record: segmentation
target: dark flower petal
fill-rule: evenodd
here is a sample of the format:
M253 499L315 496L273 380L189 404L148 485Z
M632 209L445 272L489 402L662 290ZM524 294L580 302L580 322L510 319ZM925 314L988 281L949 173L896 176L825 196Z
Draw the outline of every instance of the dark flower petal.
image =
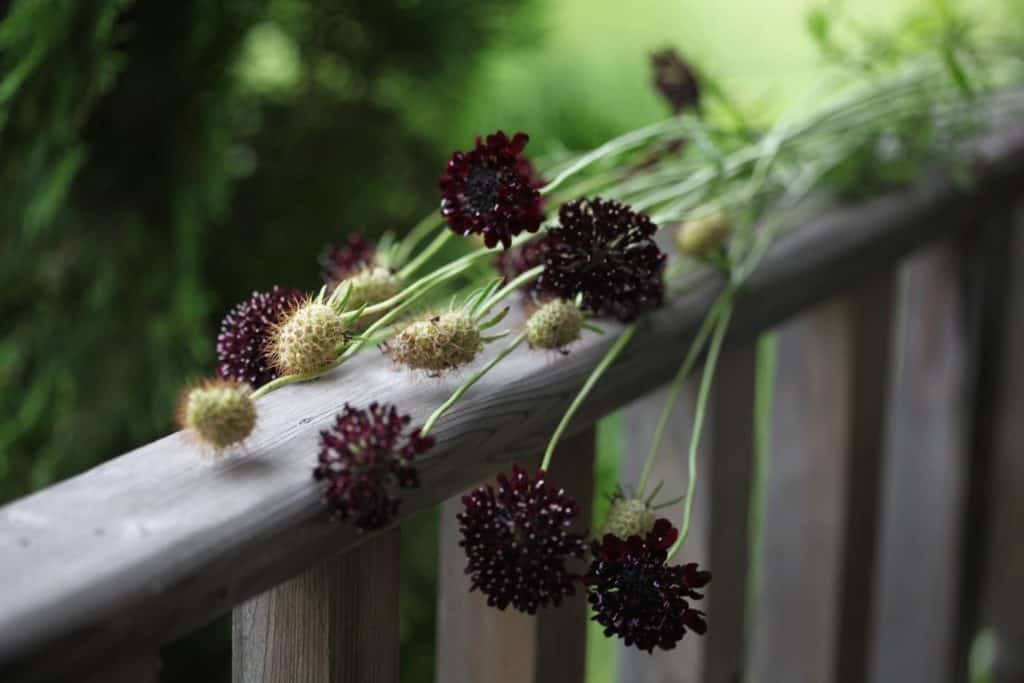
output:
M512 237L524 232L536 232L543 219L543 201L538 190L541 184L530 163L522 154L529 139L525 133L516 133L511 140L502 130L484 139L477 137L475 148L467 152L456 151L451 157L439 182L441 190L441 212L451 229L459 235L480 234L488 247L494 247L500 242L508 249Z
M652 54L650 59L654 72L654 85L669 104L675 114L679 114L689 109L694 109L699 106L701 92L699 82L693 69L681 56L676 50L670 48Z
M343 245L329 245L321 259L323 282L332 290L342 281L348 279L362 270L374 266L376 255L375 246L363 235L359 233L351 233Z
M249 298L235 306L222 320L216 346L218 362L217 373L219 377L245 383L257 388L277 378L278 374L274 368L268 349L268 343L273 329L303 298L303 293L296 289L286 290L276 286L269 292L254 292Z

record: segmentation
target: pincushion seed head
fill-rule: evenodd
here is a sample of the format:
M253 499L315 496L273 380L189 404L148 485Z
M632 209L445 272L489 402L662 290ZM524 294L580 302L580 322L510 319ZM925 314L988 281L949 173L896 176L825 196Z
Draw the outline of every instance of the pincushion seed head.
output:
M617 497L613 499L602 530L602 536L608 534L624 540L632 536L644 536L653 529L656 519L655 514L643 500L636 498Z
M282 375L310 374L323 371L336 359L338 344L344 340L346 329L342 317L331 305L307 301L297 307L275 328L272 340L272 354L276 367Z
M252 431L256 422L256 412L249 385L221 379L209 381L188 391L183 398L178 417L182 427L193 431L201 441L219 451L243 441Z
M412 369L423 370L436 373L466 365L474 360L484 346L478 323L464 311L454 310L411 323L387 344L387 350L395 361Z
M552 350L560 349L579 339L582 326L584 320L582 312L573 302L562 299L554 299L544 304L531 315L526 324L527 341L534 347Z
M345 311L355 311L364 305L369 306L386 301L401 291L402 287L401 279L397 275L386 268L378 266L365 268L349 278L340 282L338 288L351 287L345 307ZM384 314L380 313L372 315L363 314L354 325L354 331L361 331Z
M705 216L685 221L679 228L676 235L676 246L680 253L691 257L700 258L706 257L715 249L724 244L731 234L731 225L726 215L720 212L716 212Z

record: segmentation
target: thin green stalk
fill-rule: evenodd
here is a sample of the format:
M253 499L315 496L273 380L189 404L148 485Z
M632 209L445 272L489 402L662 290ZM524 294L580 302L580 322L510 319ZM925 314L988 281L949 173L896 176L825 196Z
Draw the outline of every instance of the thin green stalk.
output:
M637 489L637 496L642 498L655 463L668 423L686 379L690 374L724 306L728 304L731 297L731 291L727 290L718 299L708 312L687 352L684 361L675 375L658 421Z
M454 233L446 228L443 228L441 234L440 232L431 243L411 261L399 271L398 276L400 280L406 279L438 252L448 241L452 237Z
M407 262L414 249L430 232L443 223L443 218L436 212L432 212L417 223L401 241L396 253L397 257L397 263L400 264Z
M697 457L711 385L722 345L732 315L732 305L727 305L721 314L716 326L705 364L698 396L688 455L688 479L682 526L679 538L669 552L669 559L675 556L686 540L690 528L696 488L697 474Z
M519 346L526 337L526 333L522 331L512 342L481 369L460 386L456 390L446 401L433 412L420 430L421 435L426 435L440 418L478 381Z
M635 333L637 324L633 323L625 328L619 337L591 373L586 382L574 399L565 413L550 440L543 458L541 469L547 470L556 447L569 423L599 379L627 345Z
M518 288L536 279L544 269L544 265L539 265L525 271L509 282L503 287L492 295L485 303L480 306L480 317L486 316L488 311L496 304L500 302Z

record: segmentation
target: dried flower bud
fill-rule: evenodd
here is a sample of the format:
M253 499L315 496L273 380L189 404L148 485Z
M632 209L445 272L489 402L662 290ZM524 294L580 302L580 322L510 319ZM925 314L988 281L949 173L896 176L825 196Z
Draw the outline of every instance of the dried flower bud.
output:
M679 114L689 109L696 109L700 103L701 89L694 70L675 49L668 48L652 54L650 59L654 74L654 85L671 107L674 114Z
M531 315L526 324L527 341L534 347L553 350L560 349L579 339L584 318L582 313L575 303L562 299L554 299L544 304Z
M685 221L679 228L676 235L676 245L679 252L685 255L697 258L703 258L707 256L714 250L724 244L731 234L731 225L726 215L720 212L716 212L705 216Z
M642 499L617 496L613 499L602 530L601 536L609 534L624 540L632 536L644 536L653 529L656 519L655 514Z
M395 361L412 369L440 372L462 366L474 360L483 347L482 335L478 325L471 316L462 311L450 311L438 316L434 316L411 323L387 344L387 351Z
M249 385L221 379L207 381L190 390L183 396L179 410L179 421L182 427L193 431L201 441L219 451L244 440L253 430L256 420L256 412Z
M342 317L333 307L326 304L307 301L297 307L275 328L271 344L275 366L282 375L309 374L323 371L336 359L337 347L345 338L346 330Z

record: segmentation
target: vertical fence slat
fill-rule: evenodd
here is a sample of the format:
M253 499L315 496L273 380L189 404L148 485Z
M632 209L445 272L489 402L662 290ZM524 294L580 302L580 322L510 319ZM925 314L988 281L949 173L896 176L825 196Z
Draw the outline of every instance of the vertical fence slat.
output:
M488 606L480 592L468 593L469 581L464 573L465 557L458 544L460 537L456 515L463 509L460 496L451 499L442 506L439 579L437 680L449 683L476 683L482 681L499 681L503 683L582 683L585 677L587 602L581 590L556 609L541 610L535 618L510 609L500 611ZM595 430L589 429L564 441L555 452L550 477L578 500L581 509L576 525L581 532L588 528L592 509ZM580 572L586 568L582 563L574 569Z
M345 554L331 558L301 575L243 604L235 610L233 620L233 680L237 683L396 683L399 678L399 530L393 529L373 538Z
M767 473L759 597L753 632L752 679L765 682L814 683L853 679L836 671L840 660L862 673L867 634L867 617L858 601L869 601L873 586L871 557L875 542L876 513L873 509L877 495L880 446L875 440L882 431L880 404L884 404L884 381L887 359L891 288L886 277L866 283L840 298L811 310L779 329L771 462Z
M897 324L900 334L891 389L883 513L884 522L879 563L879 594L875 619L875 654L873 662L873 680L930 683L952 680L949 669L954 635L953 620L958 566L957 521L962 510L962 475L967 442L965 392L968 362L960 271L961 259L954 244L946 242L926 249L909 258L901 270Z
M656 651L653 656L639 650L619 644L619 683L668 683L699 680L703 666L705 641L701 638L688 636L672 651ZM685 492L687 477L686 457L691 430L697 385L692 381L684 389L668 429L651 479L652 483L665 482L659 499L671 499ZM625 447L621 479L626 485L637 483L666 394L666 390L659 390L637 401L627 408L624 415ZM683 561L709 562L707 537L709 501L708 440L704 440L699 453L699 463L701 482L698 486L691 529L686 548L680 556ZM682 516L682 504L677 504L658 512L678 526ZM712 600L717 584L717 577L708 588L708 601ZM685 349L673 351L681 362Z
M747 639L746 613L749 558L749 512L754 460L754 396L757 352L753 344L723 352L713 393L710 429L710 555L708 565L714 577L708 598L709 628L706 647L704 678L705 683L739 683L746 669Z

